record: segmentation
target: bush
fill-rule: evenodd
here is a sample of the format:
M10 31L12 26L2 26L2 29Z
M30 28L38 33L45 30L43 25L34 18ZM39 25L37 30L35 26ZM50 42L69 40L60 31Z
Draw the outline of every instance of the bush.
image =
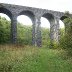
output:
M10 41L10 22L8 21L4 18L1 18L0 16L0 43L9 43Z
M32 43L32 27L30 26L26 26L18 22L17 27L17 43L23 44L27 45L27 44L31 45ZM7 20L3 17L0 17L0 44L9 43L11 42L11 23L10 25L11 22Z
M30 26L26 26L19 23L18 22L17 29L17 39L18 43L24 44L27 45L31 45L32 43L32 27Z
M65 29L66 27L65 32L65 34L62 38L61 36L60 43L61 48L62 48L68 51L68 54L72 55L72 18L67 18L64 20L65 24Z

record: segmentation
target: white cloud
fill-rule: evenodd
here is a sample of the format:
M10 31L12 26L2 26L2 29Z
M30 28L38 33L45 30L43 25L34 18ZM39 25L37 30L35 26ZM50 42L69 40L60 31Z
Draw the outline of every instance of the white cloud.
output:
M20 15L20 17L19 15L17 19L18 21L18 22L22 23L24 25L32 25L32 22L30 18L24 15Z
M1 18L2 17L5 17L9 22L10 20L10 19L6 14L0 13Z

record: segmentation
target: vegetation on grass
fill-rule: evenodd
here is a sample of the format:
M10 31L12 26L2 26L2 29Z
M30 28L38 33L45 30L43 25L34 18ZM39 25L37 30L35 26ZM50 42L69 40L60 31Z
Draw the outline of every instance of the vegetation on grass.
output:
M25 46L15 45L0 45L0 72L72 72L72 59L67 56L65 51L61 49L61 50L56 49L42 48L35 47L26 45L27 46L23 45Z

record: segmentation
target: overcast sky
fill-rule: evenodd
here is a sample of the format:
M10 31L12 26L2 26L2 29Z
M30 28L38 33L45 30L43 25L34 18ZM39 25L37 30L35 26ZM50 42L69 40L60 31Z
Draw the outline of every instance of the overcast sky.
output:
M34 7L46 9L58 11L65 12L63 11L68 11L72 12L72 0L0 0L1 3L5 3L14 4L26 6Z

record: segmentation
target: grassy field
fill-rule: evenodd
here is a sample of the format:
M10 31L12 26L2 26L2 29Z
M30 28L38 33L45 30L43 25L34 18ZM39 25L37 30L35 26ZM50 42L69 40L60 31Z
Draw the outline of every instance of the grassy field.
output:
M67 57L67 52L61 49L53 49L45 48L41 48L30 46L13 45L0 45L0 72L72 72L72 58L68 56Z

